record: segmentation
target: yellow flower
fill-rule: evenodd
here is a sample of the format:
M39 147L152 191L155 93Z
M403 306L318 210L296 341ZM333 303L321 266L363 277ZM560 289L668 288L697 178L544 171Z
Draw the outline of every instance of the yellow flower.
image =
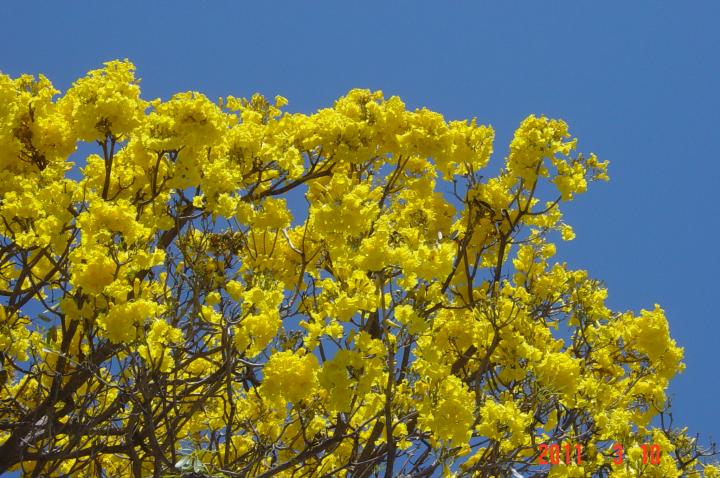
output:
M263 391L269 399L283 399L294 404L312 396L317 385L318 362L313 354L303 354L299 352L286 351L273 354L263 370L264 379L263 386Z

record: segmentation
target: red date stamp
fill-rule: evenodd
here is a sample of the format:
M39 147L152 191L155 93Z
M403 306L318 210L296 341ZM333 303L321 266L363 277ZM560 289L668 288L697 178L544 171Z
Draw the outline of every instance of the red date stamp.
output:
M579 444L563 443L555 443L551 444L543 443L538 446L538 465L558 465L562 464L567 465L575 464L580 465L582 464L583 445ZM659 445L655 444L641 444L640 448L642 451L642 461L643 465L659 465L662 457L662 451ZM615 465L619 465L623 463L625 456L623 444L615 442L612 447L612 460Z

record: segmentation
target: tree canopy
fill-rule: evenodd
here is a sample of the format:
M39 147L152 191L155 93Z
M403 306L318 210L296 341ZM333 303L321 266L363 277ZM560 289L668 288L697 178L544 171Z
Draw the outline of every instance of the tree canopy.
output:
M310 114L284 112L285 99L224 97L215 102L198 92L177 93L168 100L144 100L131 62L113 61L79 79L62 96L45 77L0 75L0 470L20 470L28 476L283 476L447 476L668 477L703 472L718 477L715 467L703 465L697 440L670 422L666 392L670 379L683 368L683 351L671 337L663 310L655 304L637 313L610 311L602 282L555 259L556 242L574 239L573 229L563 221L561 206L607 175L607 162L580 152L564 121L529 115L517 129L499 171L488 171L495 131L475 121L450 121L427 109L408 110L399 98L368 90L354 89L329 107ZM543 465L550 445L563 446L562 459ZM644 456L656 444L662 454Z

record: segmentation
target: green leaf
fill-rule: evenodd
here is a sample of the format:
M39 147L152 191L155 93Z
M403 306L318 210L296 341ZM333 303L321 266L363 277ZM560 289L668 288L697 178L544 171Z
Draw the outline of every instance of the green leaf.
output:
M192 466L192 462L194 461L194 457L191 455L187 455L183 457L175 464L175 467L184 471L189 470Z

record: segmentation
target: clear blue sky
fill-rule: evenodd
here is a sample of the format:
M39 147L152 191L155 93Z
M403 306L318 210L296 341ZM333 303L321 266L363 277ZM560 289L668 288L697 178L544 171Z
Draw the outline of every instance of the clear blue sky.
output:
M9 74L44 73L64 91L74 79L107 60L127 57L136 63L146 98L165 97L180 90L200 90L212 98L226 95L281 94L289 98L291 110L308 112L327 105L352 87L366 87L401 96L410 107L428 106L453 120L475 116L497 130L496 155L503 157L513 128L530 112L563 118L580 139L580 148L611 160L610 183L598 185L566 210L566 217L576 228L577 240L560 245L559 252L574 268L585 268L608 285L612 308L637 310L659 303L667 310L673 335L685 349L688 369L672 384L676 422L690 426L691 432L720 439L719 377L720 217L718 210L720 115L720 2L618 1L571 1L424 2L420 1L306 2L211 2L3 2L0 6L0 70Z

